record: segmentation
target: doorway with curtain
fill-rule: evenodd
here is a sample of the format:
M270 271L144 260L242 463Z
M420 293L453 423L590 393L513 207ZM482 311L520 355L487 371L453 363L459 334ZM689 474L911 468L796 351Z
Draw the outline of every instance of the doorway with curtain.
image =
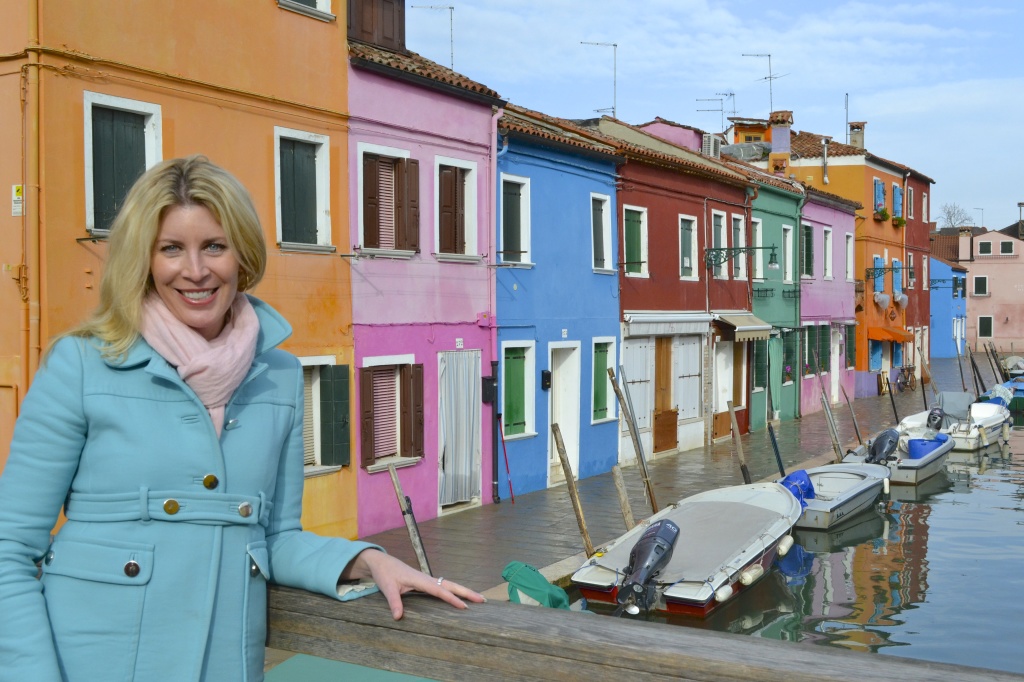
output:
M549 348L551 368L550 407L550 424L558 424L563 443L573 476L578 478L579 466L581 362L579 344L573 343L569 346L551 344ZM549 468L548 485L552 486L565 481L565 475L552 431L549 426L548 430L549 456Z
M438 357L438 374L439 502L441 509L455 505L479 502L481 494L481 354L479 350L439 352Z

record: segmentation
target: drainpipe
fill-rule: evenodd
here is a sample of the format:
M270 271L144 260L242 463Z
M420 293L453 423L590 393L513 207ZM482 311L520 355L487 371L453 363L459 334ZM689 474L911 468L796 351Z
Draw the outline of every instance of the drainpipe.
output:
M498 421L499 403L497 392L499 367L498 354L498 329L496 317L496 272L488 268L489 339L491 348L491 376L489 381L492 392L490 405L491 409L492 481L492 503L500 503L501 499L499 491L499 425ZM500 191L500 176L497 168L498 160L508 149L508 140L507 131L499 123L504 110L499 107L492 107L492 118L490 126L491 143L488 151L491 180L488 186L492 188L490 202L491 207L489 225L489 234L488 261L493 264L497 264L497 205L494 188ZM499 135L502 139L502 148L496 152Z
M27 89L26 114L26 152L24 238L25 249L20 277L23 301L22 310L23 332L22 386L26 390L39 364L41 350L40 335L40 257L39 250L41 230L39 172L39 90L39 0L30 0L28 9L29 37L28 62L26 72Z

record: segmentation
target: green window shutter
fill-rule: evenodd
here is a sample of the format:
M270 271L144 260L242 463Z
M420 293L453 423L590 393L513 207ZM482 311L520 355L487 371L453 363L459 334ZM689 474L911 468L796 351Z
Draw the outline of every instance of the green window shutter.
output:
M93 188L94 230L109 230L127 192L145 169L145 115L95 106L92 108Z
M766 388L768 380L768 355L767 340L759 340L753 342L753 350L754 388Z
M846 325L846 365L849 369L855 366L856 356L856 325Z
M522 194L522 185L516 182L502 181L502 250L501 259L506 262L522 262L522 218L521 214Z
M681 222L680 237L680 270L681 276L688 277L693 276L694 270L694 264L692 261L693 247L694 225L693 221L685 220Z
M801 373L801 369L798 362L798 332L794 331L788 331L783 334L783 339L784 343L783 347L784 355L783 361L784 365L783 368L784 374L788 373L795 377ZM786 367L791 368L787 373Z
M992 322L993 318L989 316L982 316L978 318L978 337L988 338L992 337L992 329L993 325Z
M818 358L820 365L819 371L824 373L830 371L831 363L831 337L830 326L822 326L818 328Z
M608 267L606 260L604 237L604 201L598 198L592 198L592 229L593 251L593 267L599 269L604 269Z
M627 209L625 213L625 272L637 274L642 271L642 260L641 247L642 243L641 226L641 212Z
M801 274L806 276L813 277L814 273L814 242L813 227L805 225L802 229L803 244L802 253Z
M310 244L317 244L316 195L316 144L283 138L280 141L280 165L282 241L291 243Z
M525 391L526 349L522 347L506 348L504 356L504 400L502 420L506 435L520 434L526 432Z
M320 426L321 464L328 466L348 466L350 462L350 410L349 387L350 369L348 365L325 366L320 366Z
M593 413L592 417L594 421L602 420L608 418L608 378L607 371L608 367L610 343L597 343L594 348L593 398Z

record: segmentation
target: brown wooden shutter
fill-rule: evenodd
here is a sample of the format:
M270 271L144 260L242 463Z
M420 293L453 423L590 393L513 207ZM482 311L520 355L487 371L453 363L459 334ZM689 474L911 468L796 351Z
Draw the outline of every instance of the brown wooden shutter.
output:
M396 162L396 205L395 212L396 248L404 250L420 251L419 234L420 227L419 166L418 159L403 159Z
M456 169L455 176L455 247L457 253L466 253L466 243L465 228L466 224L465 207L465 188L467 171L464 169Z
M400 370L400 389L401 395L400 434L401 438L399 455L403 457L411 457L413 452L414 414L414 404L412 386L412 370L410 365L401 365Z
M371 465L375 462L373 436L374 429L373 398L373 368L360 368L359 373L360 413L360 461L363 467Z
M375 0L349 0L348 5L349 13L349 38L369 43L374 43L374 8Z
M379 179L378 157L366 153L363 160L363 246L367 248L380 248L380 236L379 232L380 212Z
M439 188L438 192L439 210L439 249L441 253L456 253L456 205L457 201L455 187L457 179L456 168L447 166L442 166L439 171Z
M423 364L419 364L411 366L411 378L412 410L413 414L412 455L420 458L424 457L424 432L425 428L424 409L424 391Z

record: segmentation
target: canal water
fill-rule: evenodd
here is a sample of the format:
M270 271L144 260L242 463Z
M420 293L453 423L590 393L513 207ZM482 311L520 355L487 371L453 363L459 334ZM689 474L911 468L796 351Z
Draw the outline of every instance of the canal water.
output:
M1008 443L973 453L951 453L944 471L915 487L895 486L875 506L832 532L795 531L796 545L763 580L703 619L656 614L633 616L658 622L845 649L1023 673L1021 602L1024 597L1024 428L1022 415L1016 415ZM590 603L589 610L610 614L612 609Z

